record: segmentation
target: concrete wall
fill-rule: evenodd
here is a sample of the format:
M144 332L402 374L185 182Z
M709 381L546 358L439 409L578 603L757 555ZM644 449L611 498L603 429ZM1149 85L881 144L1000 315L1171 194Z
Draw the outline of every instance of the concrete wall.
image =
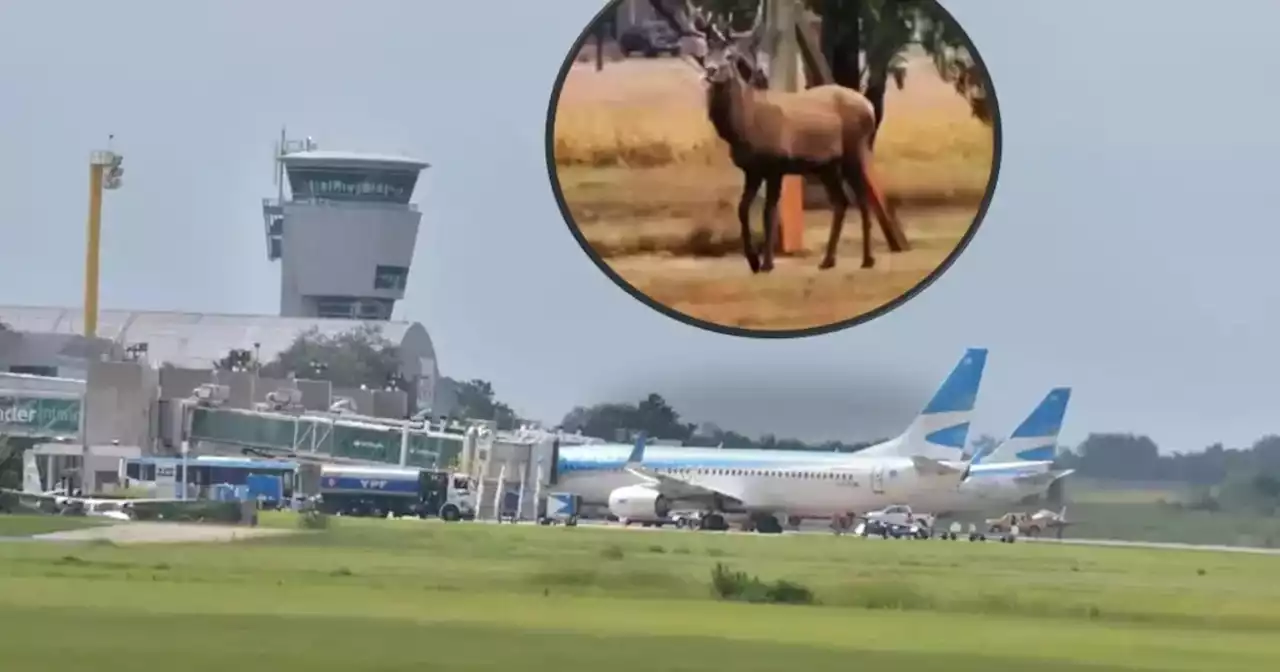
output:
M160 383L157 371L143 364L128 362L90 362L88 372L88 384L85 398L86 414L86 441L92 444L110 444L117 440L121 445L150 446L157 427L155 402L159 399Z
M195 369L171 367L165 367L159 368L160 392L159 399L178 399L190 397L195 389L202 385L212 382L212 371L208 369Z
M305 409L311 411L327 411L331 405L333 393L332 382L325 380L298 379L294 382L302 393L302 403Z

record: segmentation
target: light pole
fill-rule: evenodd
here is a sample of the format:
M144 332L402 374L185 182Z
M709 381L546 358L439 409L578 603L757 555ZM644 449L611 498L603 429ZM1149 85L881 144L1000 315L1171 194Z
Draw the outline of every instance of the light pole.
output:
M88 338L96 338L98 317L100 240L101 228L102 190L115 190L121 186L124 171L122 166L123 156L108 149L91 152L90 161L90 186L85 265L83 308L83 325L84 335ZM114 136L109 136L109 146Z

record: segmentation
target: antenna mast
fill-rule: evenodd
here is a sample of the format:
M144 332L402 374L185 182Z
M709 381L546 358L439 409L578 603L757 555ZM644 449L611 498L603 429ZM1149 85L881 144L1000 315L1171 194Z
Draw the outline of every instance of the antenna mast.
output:
M283 159L286 149L286 128L282 125L280 139L276 147L273 169L275 184L278 189L278 204L283 202L284 183L283 174L284 166Z

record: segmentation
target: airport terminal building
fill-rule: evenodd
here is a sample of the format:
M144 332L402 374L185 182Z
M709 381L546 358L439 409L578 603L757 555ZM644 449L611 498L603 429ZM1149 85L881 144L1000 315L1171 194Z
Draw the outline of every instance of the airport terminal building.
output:
M405 157L320 150L311 139L295 143L282 136L278 154L278 193L262 203L267 258L280 264L280 307L277 315L215 314L175 311L99 310L95 338L86 337L81 307L0 306L0 407L11 409L0 424L0 436L80 434L77 443L134 446L147 452L179 435L164 402L191 397L194 389L211 384L227 392L221 405L252 414L280 388L300 389L301 409L327 412L338 398L360 415L403 419L418 410L447 415L453 406L449 386L440 375L438 357L426 327L419 322L391 320L395 303L404 298L422 213L410 201L425 162ZM311 380L262 380L252 373L214 370L233 351L250 351L259 364L270 363L306 331L335 336L372 323L397 347L403 390L335 389L320 373ZM42 427L24 426L17 418L44 418ZM72 416L69 405L79 398L76 422L61 421Z

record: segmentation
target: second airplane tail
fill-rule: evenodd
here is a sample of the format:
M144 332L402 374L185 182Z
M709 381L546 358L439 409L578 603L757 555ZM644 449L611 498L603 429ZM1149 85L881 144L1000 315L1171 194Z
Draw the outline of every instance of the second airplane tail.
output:
M1071 396L1071 389L1065 387L1052 389L1031 413L1015 430L1009 437L988 453L975 458L977 462L986 464L1021 461L1053 461L1056 456L1058 438Z

